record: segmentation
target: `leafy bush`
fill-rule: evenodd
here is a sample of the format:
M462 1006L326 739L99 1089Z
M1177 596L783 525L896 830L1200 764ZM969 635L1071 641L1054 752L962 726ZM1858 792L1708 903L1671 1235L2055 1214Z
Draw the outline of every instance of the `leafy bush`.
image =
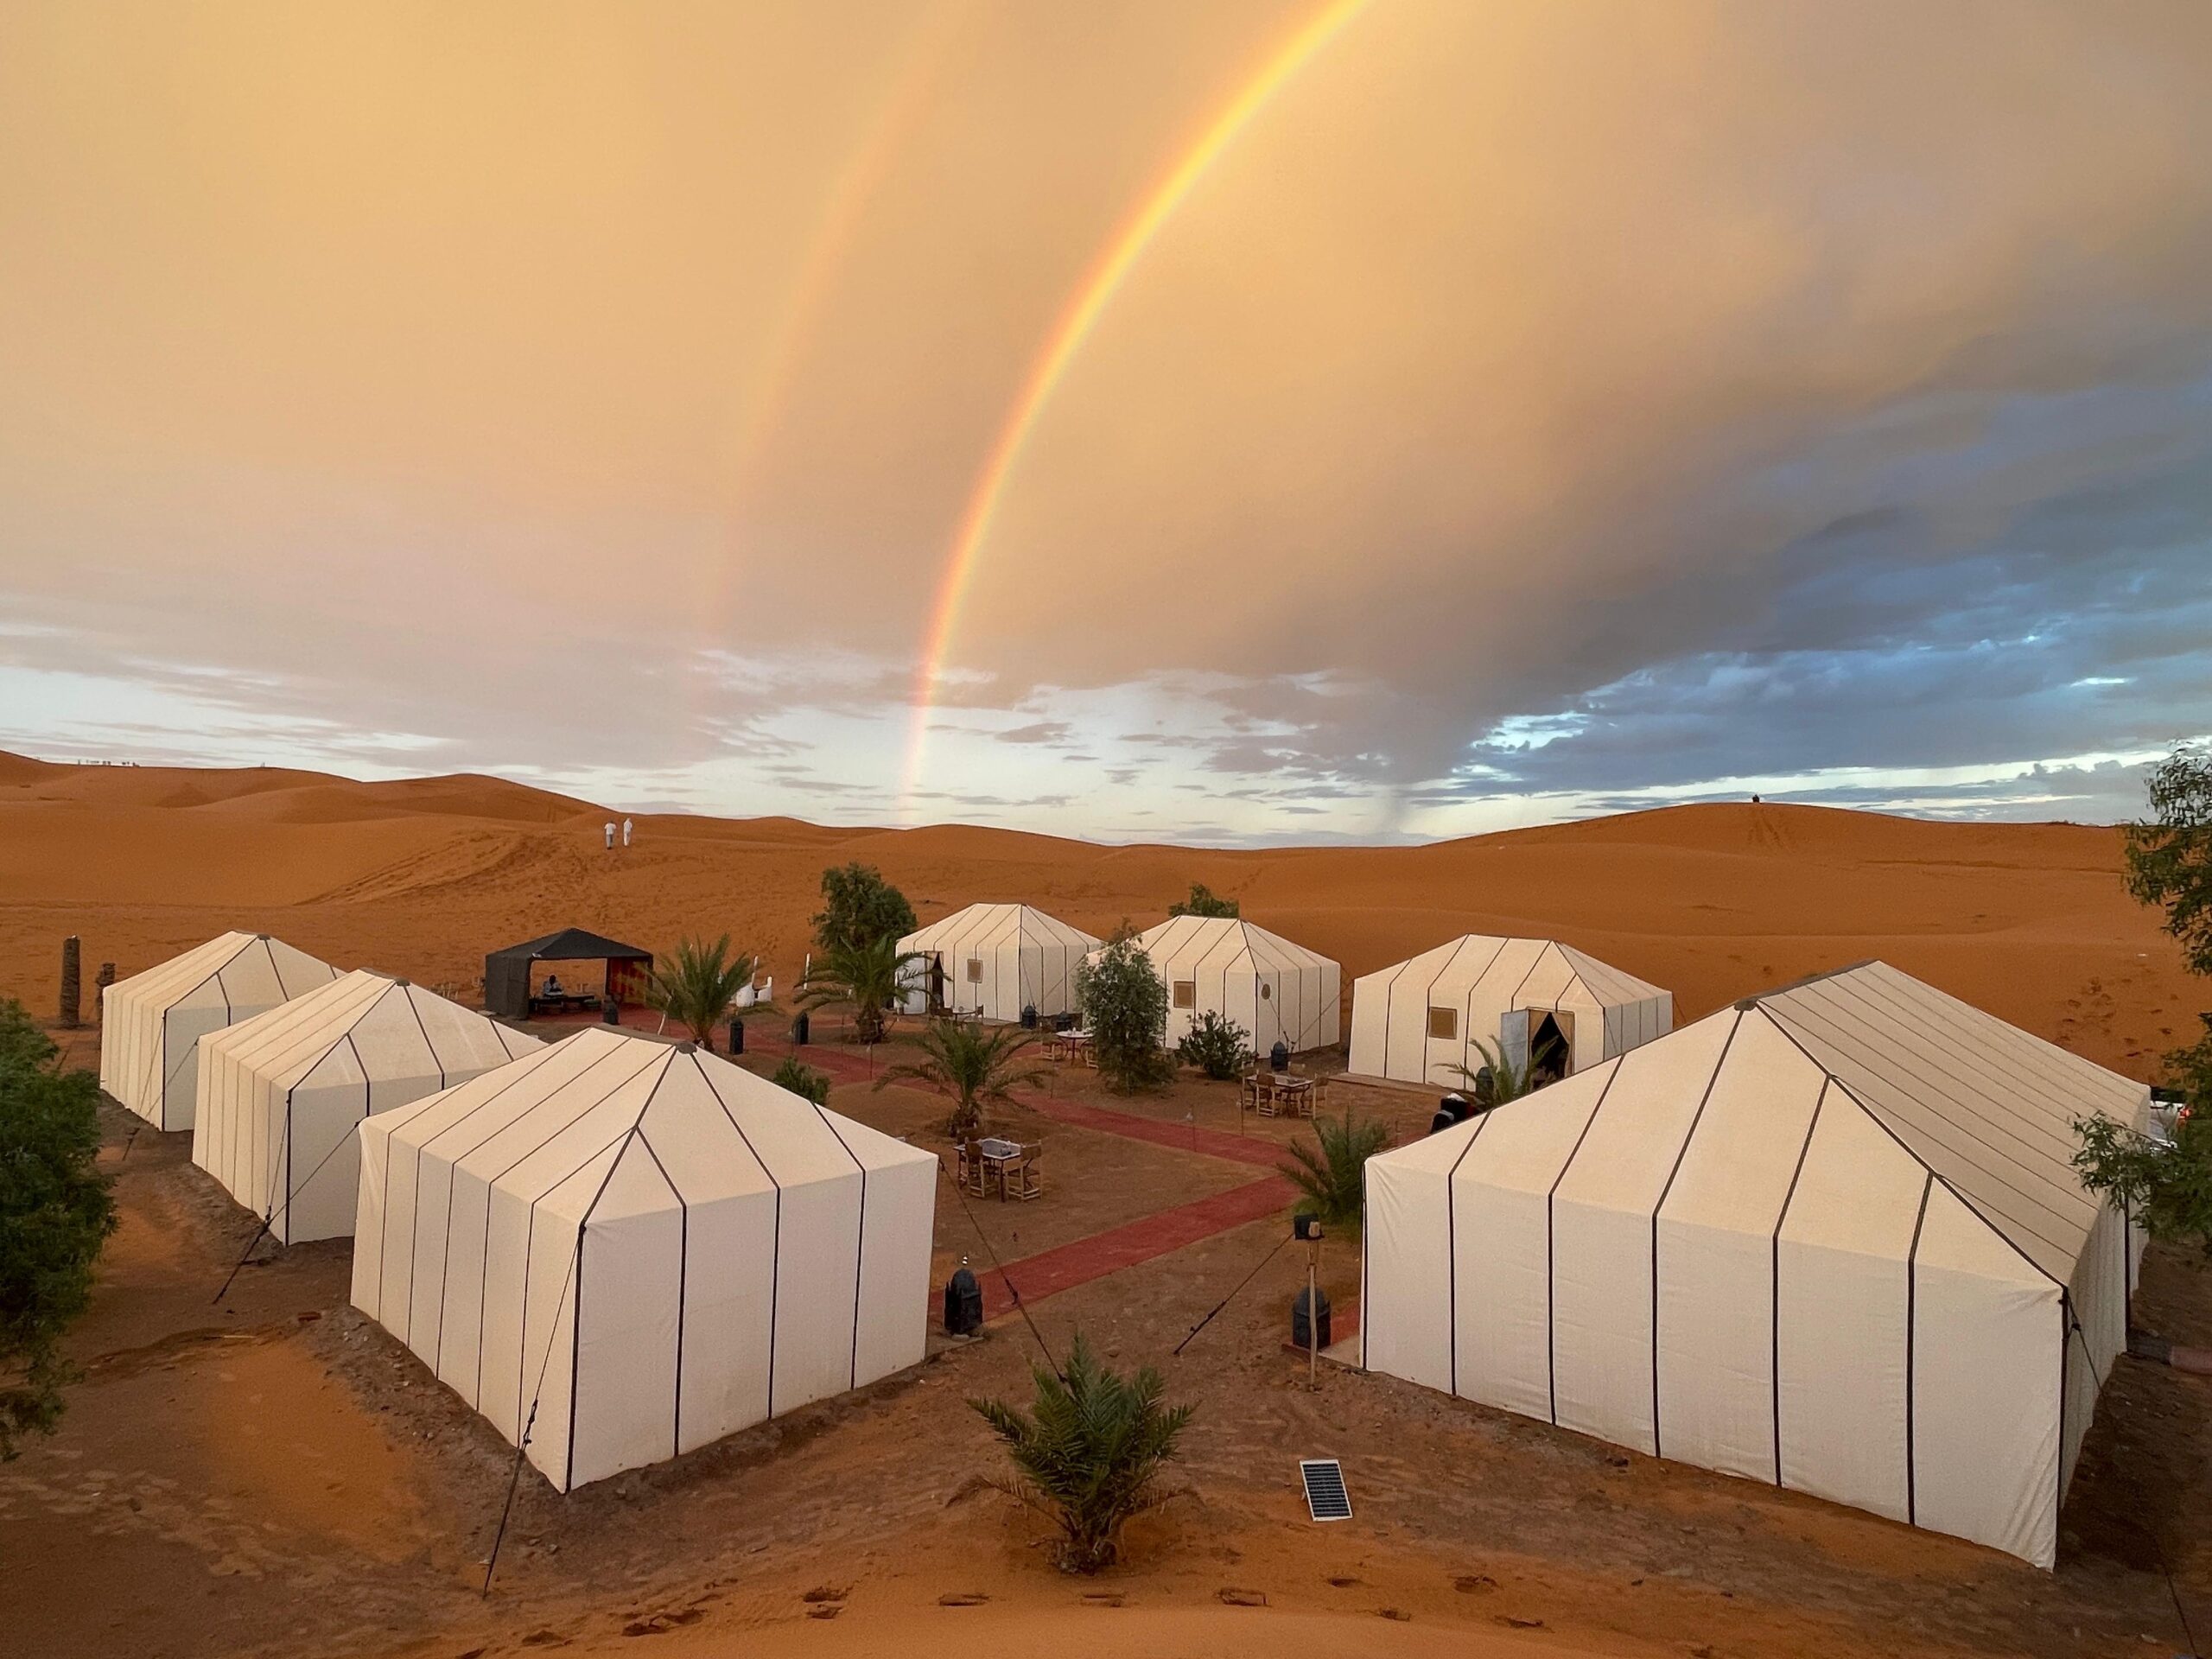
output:
M2212 1013L2200 1016L2203 1032L2196 1043L2164 1056L2168 1078L2179 1087L2186 1103L2171 1144L2147 1138L2101 1114L2072 1124L2081 1144L2072 1158L2087 1189L2122 1198L2152 1236L2190 1243L2212 1255ZM2129 892L2140 902L2164 907L2165 930L2177 940L2192 972L2212 974L2212 749L2183 745L2152 770L2147 784L2151 817L2127 828L2126 855Z
M2190 1243L2212 1257L2212 1119L2194 1112L2181 1117L2171 1145L2145 1137L2101 1114L2073 1122L2081 1144L2072 1158L2087 1189L2124 1198L2132 1213L2152 1236Z
M1191 887L1188 899L1169 904L1168 913L1171 917L1184 916L1235 918L1239 918L1241 912L1238 901L1216 895L1205 885L1194 882Z
M1211 1009L1198 1014L1190 1029L1176 1047L1179 1058L1185 1064L1198 1069L1209 1078L1221 1080L1236 1076L1255 1058L1245 1030Z
M1090 1039L1093 1058L1108 1087L1124 1092L1157 1086L1172 1078L1174 1063L1164 1046L1168 993L1147 954L1135 944L1134 933L1126 925L1103 950L1077 966L1075 991Z
M825 1073L805 1065L794 1057L785 1057L770 1079L775 1085L805 1098L819 1107L827 1105L832 1081Z
M1017 1066L1018 1058L1035 1044L1033 1034L1011 1027L988 1030L968 1021L933 1020L921 1039L922 1060L888 1066L876 1082L879 1089L896 1081L916 1081L951 1096L955 1104L947 1131L955 1141L964 1141L981 1132L984 1105L1012 1103L1012 1087L1040 1084L1046 1077L1040 1068Z
M645 992L646 1004L687 1029L695 1043L712 1052L714 1030L734 1012L739 994L751 984L758 964L756 957L741 951L733 955L729 936L726 934L710 944L687 938L678 944L673 959L656 963Z
M824 952L861 948L881 941L893 942L918 929L914 910L901 892L886 880L876 868L856 861L823 872L820 887L826 907L812 918L817 942Z
M1363 1197L1363 1164L1389 1144L1388 1125L1379 1119L1357 1119L1349 1109L1340 1121L1318 1117L1313 1123L1314 1141L1294 1142L1287 1147L1293 1161L1281 1166L1281 1173L1305 1194L1324 1223L1331 1228L1355 1228L1361 1221Z
M75 1374L60 1352L61 1336L89 1305L97 1257L117 1222L106 1179L95 1166L99 1141L98 1081L89 1071L61 1070L57 1050L17 1001L0 1001L0 1460L13 1459L28 1433L52 1433L63 1411L62 1388Z
M1535 1062L1549 1058L1556 1045L1548 1039L1531 1058L1531 1064L1516 1068L1503 1055L1502 1049L1478 1037L1472 1044L1484 1058L1484 1065L1472 1068L1454 1062L1451 1067L1466 1081L1478 1107L1483 1103L1485 1091L1490 1103L1499 1104L1526 1096L1541 1085L1535 1079ZM1481 1073L1486 1070L1491 1076L1488 1091L1482 1090Z
M1156 1482L1192 1414L1191 1406L1162 1407L1163 1379L1149 1366L1128 1380L1096 1361L1079 1332L1064 1377L1033 1365L1034 1402L1027 1414L997 1401L971 1400L970 1404L1007 1443L1017 1478L994 1484L1050 1517L1062 1530L1059 1562L1065 1570L1093 1573L1118 1559L1121 1529L1128 1520L1167 1501Z

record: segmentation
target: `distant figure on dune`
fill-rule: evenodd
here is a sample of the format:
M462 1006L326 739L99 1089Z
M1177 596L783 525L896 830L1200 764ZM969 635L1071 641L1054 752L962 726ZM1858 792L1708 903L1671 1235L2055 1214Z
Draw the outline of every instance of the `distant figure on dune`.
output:
M621 840L623 847L627 848L632 844L632 821L626 817L621 823Z
M605 845L607 850L613 850L615 844L616 826L613 821L609 820L604 825Z

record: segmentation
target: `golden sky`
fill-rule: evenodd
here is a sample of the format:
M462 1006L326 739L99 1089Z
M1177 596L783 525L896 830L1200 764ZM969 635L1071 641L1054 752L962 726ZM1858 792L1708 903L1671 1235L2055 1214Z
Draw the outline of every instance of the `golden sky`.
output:
M882 4L15 5L0 14L0 742L42 753L302 760L347 770L491 768L639 801L846 817L971 817L1095 835L1425 834L1774 777L1940 810L2026 810L2113 784L2018 785L2035 762L2089 774L2212 724L2207 658L2168 638L2212 549L2212 9L2200 4L1495 3L1370 0L1264 102L1149 240L1036 410L981 543L911 791L906 708L962 518L1053 328L1130 215L1320 5L1314 2ZM586 662L584 708L546 707ZM1899 719L1933 694L1953 718Z

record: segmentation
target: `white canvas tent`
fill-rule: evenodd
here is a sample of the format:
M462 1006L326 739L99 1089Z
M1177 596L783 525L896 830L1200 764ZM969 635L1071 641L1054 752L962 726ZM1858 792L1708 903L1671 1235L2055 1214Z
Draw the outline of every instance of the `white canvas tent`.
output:
M2147 1090L1876 963L1745 1002L1464 1125L1375 1158L1368 1164L1361 1341L1366 1366L1630 1447L1812 1494L2052 1565L2061 1503L2105 1376L2122 1348L2140 1238L2124 1213L2083 1192L2070 1165L2074 1118L2101 1111L2138 1128L2148 1121Z
M772 1416L884 1376L923 1359L938 1164L933 1155L822 1109L715 1056L596 1027L427 1100L365 1120L353 1281L353 1304L389 1329L563 1491L683 1452Z
M193 1160L264 1220L279 1243L347 1236L354 1225L359 1168L358 1122L486 1072L543 1045L416 985L359 969L257 1016L204 1037L199 1044L198 1113L194 1132Z
M1465 1079L1455 1067L1478 1068L1485 1063L1478 1039L1500 1052L1518 1070L1528 1064L1532 1033L1548 1014L1567 1046L1567 1072L1580 1071L1671 1030L1672 994L1555 941L1465 935L1354 982L1349 1072L1409 1083L1461 1086Z
M899 940L898 950L920 953L925 960L906 969L904 1009L912 1014L929 1012L933 988L946 1008L980 1013L985 1020L1014 1021L1027 1007L1048 1018L1073 1009L1075 969L1100 940L1027 905L975 903Z
M337 977L335 968L266 935L228 932L173 959L106 987L103 996L100 1082L106 1093L160 1130L180 1131L194 1128L197 1077L197 1044L201 1036L270 1009Z
M1341 969L1337 963L1241 918L1174 917L1140 934L1135 941L1170 991L1166 1040L1171 1047L1187 1033L1197 1014L1211 1009L1244 1028L1256 1052L1264 1057L1279 1039L1294 1053L1335 1046L1340 1039Z

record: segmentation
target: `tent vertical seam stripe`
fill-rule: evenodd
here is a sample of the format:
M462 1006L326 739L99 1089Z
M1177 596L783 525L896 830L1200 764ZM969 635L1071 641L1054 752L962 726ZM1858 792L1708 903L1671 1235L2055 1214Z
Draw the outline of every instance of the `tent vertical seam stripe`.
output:
M1620 1065L1618 1060L1601 1088L1591 1112L1546 1194L1547 1243L1547 1347L1548 1411L1551 1422L1557 1426L1556 1390L1555 1287L1554 1214L1556 1192L1579 1154L1619 1073Z
M732 1127L769 1181L775 1193L772 1252L766 1414L772 1419L775 1376L776 1328L780 1292L780 1252L782 1185L773 1169L762 1159L729 1105L695 1052L691 1057L696 1068L724 1112Z
M1922 1198L1907 1257L1906 1355L1904 1440L1908 1524L1916 1525L1916 1305L1917 1251L1935 1181L1932 1170L1925 1173Z
M1770 1287L1773 1294L1770 1313L1770 1380L1772 1401L1775 1483L1778 1488L1783 1485L1782 1448L1779 1320L1781 1303L1779 1290L1779 1243L1832 1081L1824 1076L1798 1156L1770 1236Z
M674 1394L671 1433L671 1457L682 1454L681 1422L684 1336L688 1309L688 1202L647 1136L643 1135L641 1113L638 1138L679 1205L679 1263L677 1306L675 1340Z
M1659 1217L1696 1133L1743 1019L1740 1010L1729 1029L1716 1062L1653 1209L1650 1219L1650 1286L1651 1303L1650 1340L1654 1456L1662 1456L1660 1408L1660 1343L1659 1335L1660 1284L1658 1253Z
M575 1289L572 1305L571 1358L567 1434L563 1491L572 1490L574 1483L574 1452L580 1413L582 1306L584 1281L582 1259L590 1219L627 1151L628 1143L640 1135L636 1124L623 1136L592 1200L578 1222L570 1265ZM557 1332L558 1303L554 1311L554 1331ZM550 1356L553 1333L549 1332L548 1351Z
M855 1255L854 1318L849 1387L857 1387L857 1346L860 1332L862 1281L865 1256L868 1190L868 1171L821 1105L809 1100L823 1125L852 1160L861 1178L860 1212Z
M1447 1338L1449 1344L1449 1372L1452 1395L1458 1397L1457 1374L1456 1213L1455 1180L1459 1169L1490 1122L1488 1114L1481 1117L1446 1175L1447 1258ZM1317 1317L1315 1310L1308 1308L1309 1321Z

